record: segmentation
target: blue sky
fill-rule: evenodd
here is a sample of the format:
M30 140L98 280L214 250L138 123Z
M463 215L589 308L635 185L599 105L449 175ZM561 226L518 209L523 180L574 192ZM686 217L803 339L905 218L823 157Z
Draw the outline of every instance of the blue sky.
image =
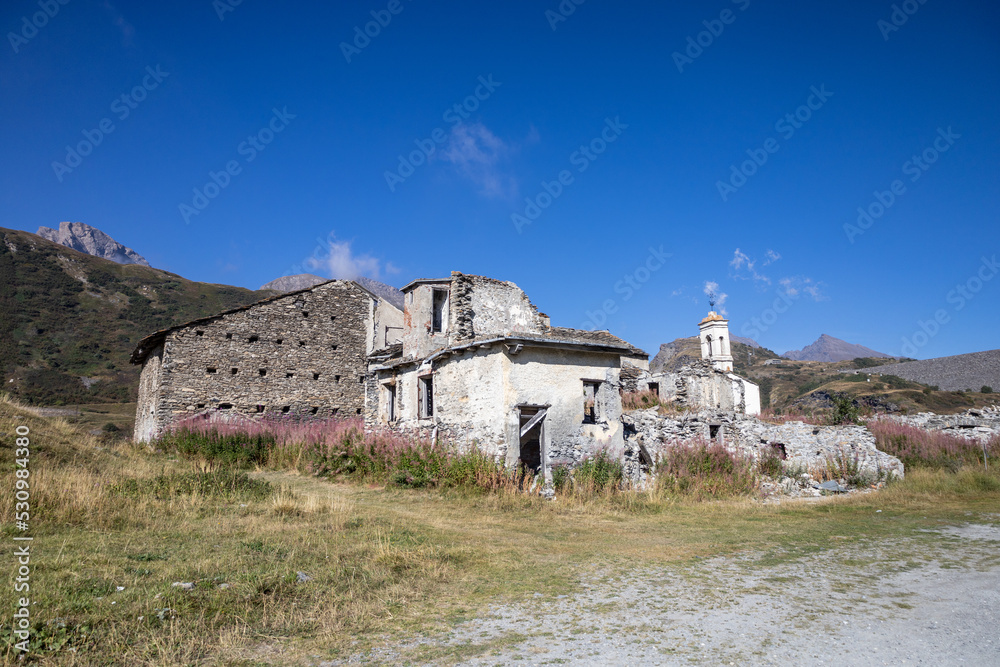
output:
M1000 313L998 205L1000 201L1000 8L994 3L964 1L799 3L750 0L676 3L579 1L465 3L416 0L266 4L255 0L158 3L10 0L0 10L4 39L0 52L3 182L0 225L32 231L70 219L94 225L146 256L153 265L195 280L253 287L288 273L307 271L340 278L359 272L395 285L456 270L515 281L558 326L606 328L654 354L660 343L694 333L714 287L736 334L750 335L779 353L804 346L825 333L892 354L923 358L996 348Z

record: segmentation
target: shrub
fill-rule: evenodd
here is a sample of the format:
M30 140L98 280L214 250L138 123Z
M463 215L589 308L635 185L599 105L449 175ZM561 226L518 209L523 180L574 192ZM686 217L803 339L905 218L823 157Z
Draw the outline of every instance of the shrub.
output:
M577 466L572 475L575 489L598 493L619 488L624 477L623 465L606 450L601 450L595 455L587 458Z
M661 403L657 393L649 390L638 392L629 392L622 395L622 406L625 411L646 409L654 407L658 407Z
M829 425L859 424L859 408L850 396L841 394L831 396L834 406L828 418Z
M993 390L991 386L985 385L980 389L981 393L988 394L994 393L993 392Z
M739 456L728 450L720 443L707 443L703 440L697 439L686 443L676 443L664 451L656 466L658 487L666 492L688 495L698 499L719 496L748 495L756 492L759 488L759 480L753 461Z
M762 455L757 462L757 470L759 474L768 476L774 479L778 479L784 475L784 470L783 461L773 447L767 449Z
M1000 455L1000 437L994 437L985 446L975 441L943 433L939 431L931 431L907 425L891 419L883 418L869 422L868 428L875 436L877 445L879 449L900 459L905 466L937 468L957 471L965 464L982 465L984 447L990 459Z

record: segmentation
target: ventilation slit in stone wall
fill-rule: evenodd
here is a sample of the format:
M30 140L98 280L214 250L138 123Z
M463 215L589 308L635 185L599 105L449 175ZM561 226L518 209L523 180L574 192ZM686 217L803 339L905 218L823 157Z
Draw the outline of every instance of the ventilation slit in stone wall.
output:
M231 375L237 375L238 373L239 368L231 368Z
M209 374L215 374L217 371L217 369L213 367L208 367L205 371Z
M320 374L318 373L313 373L313 380L317 380L320 378Z
M255 335L251 335L248 339L248 343L255 343L259 340L259 336Z
M280 409L283 414L287 414L290 410L290 406L284 406Z
M259 376L263 377L266 376L267 372L267 370L265 369L259 369Z
M229 410L233 408L232 404L228 403L221 403L217 406L219 410Z

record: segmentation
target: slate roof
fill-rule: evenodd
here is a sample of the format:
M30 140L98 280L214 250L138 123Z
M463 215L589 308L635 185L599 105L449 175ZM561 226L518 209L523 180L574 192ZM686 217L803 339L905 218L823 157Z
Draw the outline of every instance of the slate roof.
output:
M130 364L141 364L151 352L171 333L194 325L208 323L227 315L248 310L261 305L314 290L319 287L339 280L333 279L302 289L283 293L242 306L217 313L213 315L199 318L154 332L141 339L130 357ZM372 292L363 286L354 281L340 281L344 282L350 282L376 299L382 298Z

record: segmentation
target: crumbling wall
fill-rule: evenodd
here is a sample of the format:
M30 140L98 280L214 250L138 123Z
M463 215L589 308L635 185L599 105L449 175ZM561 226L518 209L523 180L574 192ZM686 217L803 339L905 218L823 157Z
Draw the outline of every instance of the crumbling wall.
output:
M994 405L981 408L974 408L955 415L940 415L930 412L922 412L915 415L895 415L890 418L905 424L927 430L938 431L955 436L987 442L993 438L1000 436L1000 406Z
M476 338L515 333L543 333L547 328L542 317L523 291L516 284L484 277L452 272L452 320L455 325L451 344L461 343Z
M874 476L903 476L903 465L898 459L877 449L874 435L864 426L819 426L796 422L773 424L761 421L754 417L730 412L716 411L693 412L680 416L666 416L658 414L656 409L628 412L623 418L629 437L628 447L643 447L655 457L669 447L698 438L720 442L729 450L756 460L766 455L777 454L788 466L806 471L826 471L828 460L838 460L843 457L857 462L861 471Z
M760 401L759 386L734 374L715 369L710 361L698 360L684 366L676 371L664 373L642 374L637 381L637 388L641 390L646 389L651 382L658 383L661 400L675 403L678 407L699 410L706 409L738 412L748 414L760 414Z
M145 414L136 417L143 422L141 439L153 438L177 420L212 409L259 417L264 416L311 418L361 416L365 405L365 379L372 297L349 281L334 281L315 288L170 332L164 340L160 375L155 381L151 365L158 363L151 354L144 364L144 375L150 366L149 383L158 385L160 395L152 429ZM149 408L140 402L140 413Z

